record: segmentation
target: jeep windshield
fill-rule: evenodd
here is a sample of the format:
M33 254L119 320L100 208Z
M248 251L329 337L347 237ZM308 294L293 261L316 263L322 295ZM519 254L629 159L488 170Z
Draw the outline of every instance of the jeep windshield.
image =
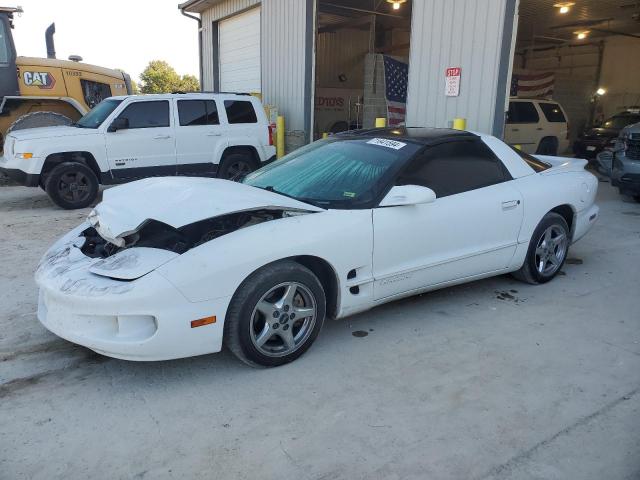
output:
M243 183L296 199L322 208L345 209L355 209L372 208L379 200L390 180L407 161L420 149L420 145L409 142L405 139L392 140L384 138L334 138L318 141L299 149L268 165L250 174L244 179Z
M97 105L73 125L79 128L88 128L95 129L99 127L105 120L117 107L123 100L112 100L105 100Z

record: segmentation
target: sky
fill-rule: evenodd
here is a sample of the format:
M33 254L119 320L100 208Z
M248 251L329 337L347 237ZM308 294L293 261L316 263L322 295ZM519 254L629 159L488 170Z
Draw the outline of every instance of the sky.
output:
M198 45L197 22L181 15L177 7L182 0L1 0L2 6L22 6L24 14L15 17L13 33L18 55L27 56L46 57L44 33L49 24L56 23L55 45L57 57L64 60L73 54L82 56L84 62L110 68L121 68L136 81L150 60L165 60L180 74L190 74L198 76Z

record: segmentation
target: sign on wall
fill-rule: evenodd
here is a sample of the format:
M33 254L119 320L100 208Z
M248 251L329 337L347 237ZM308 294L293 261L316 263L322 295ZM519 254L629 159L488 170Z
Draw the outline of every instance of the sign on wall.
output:
M458 67L446 68L446 80L445 95L449 97L455 97L459 96L460 88L461 72L461 68Z

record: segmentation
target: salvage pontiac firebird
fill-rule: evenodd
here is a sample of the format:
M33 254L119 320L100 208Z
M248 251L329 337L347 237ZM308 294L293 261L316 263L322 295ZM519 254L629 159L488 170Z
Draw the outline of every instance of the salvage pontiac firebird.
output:
M587 161L553 157L531 157L490 136L443 129L403 128L348 132L311 144L249 175L242 184L219 179L173 178L147 179L110 189L86 221L63 237L44 255L35 276L40 288L38 317L44 326L59 336L108 356L131 360L163 360L219 352L223 344L249 365L276 366L292 361L305 352L316 338L326 318L344 317L399 298L442 287L509 272L528 283L546 283L556 275L565 261L569 245L584 235L598 217L595 177L583 169Z

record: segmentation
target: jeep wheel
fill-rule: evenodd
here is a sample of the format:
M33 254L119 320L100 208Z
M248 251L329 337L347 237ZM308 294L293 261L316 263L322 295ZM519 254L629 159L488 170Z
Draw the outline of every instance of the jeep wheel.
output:
M45 190L54 203L65 209L77 209L89 206L97 197L99 181L94 172L87 166L81 163L75 162L65 162L55 167L48 175L46 179Z
M235 153L227 156L222 160L218 173L219 178L235 181L240 181L248 174L256 169L254 159L248 155L240 153Z

